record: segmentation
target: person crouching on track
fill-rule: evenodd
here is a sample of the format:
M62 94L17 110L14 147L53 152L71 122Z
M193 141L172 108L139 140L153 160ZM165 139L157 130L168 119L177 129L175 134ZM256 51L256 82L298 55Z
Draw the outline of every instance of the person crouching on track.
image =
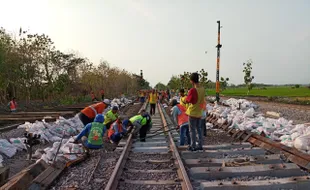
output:
M140 136L140 140L141 142L145 142L145 139L147 131L150 129L151 125L151 118L148 113L146 113L144 109L143 111L142 109L141 114L134 116L129 119L133 126L135 126L135 129L133 133L135 136L138 132L139 130Z
M108 137L112 142L110 143L115 143L116 145L127 132L127 131L126 127L128 123L128 119L126 124L126 120L123 122L122 123L123 119L124 118L118 117L116 121L112 124L108 132Z
M118 108L117 106L113 106L111 110L108 111L105 115L105 120L104 125L108 128L106 129L110 129L111 124L115 122L118 117L118 113L117 113L119 109Z
M189 129L188 116L184 113L186 112L186 108L180 104L178 103L176 99L172 99L174 100L171 100L170 105L172 106L172 110L171 115L172 115L174 120L177 125L177 128L180 128L180 146L183 146L185 143L185 136L187 139L187 143L190 147L191 144L191 141Z
M89 106L84 108L79 114L79 118L84 125L85 126L89 123L93 122L97 114L102 114L105 109L107 108L110 103L111 102L107 99L106 99L102 102L100 102Z
M89 155L89 149L99 149L103 147L103 139L106 129L106 128L103 123L104 121L104 116L101 114L97 114L94 121L93 122L86 125L85 127L76 138L74 141L74 143L78 143L80 139L86 151L86 154Z

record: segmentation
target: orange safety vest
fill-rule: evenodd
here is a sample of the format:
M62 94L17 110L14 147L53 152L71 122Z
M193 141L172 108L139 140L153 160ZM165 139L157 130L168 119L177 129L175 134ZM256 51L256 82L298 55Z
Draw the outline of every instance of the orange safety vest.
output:
M92 118L96 118L94 117L98 114L102 114L102 113L106 108L106 104L102 103L104 102L99 102L99 103L91 105L83 109L81 112L82 113L87 116L87 117L91 119Z
M122 124L118 124L116 120L111 126L108 132L108 138L109 138L115 133L114 126L116 123L118 130L119 133L123 132Z
M188 116L185 114L186 108L180 104L177 104L177 107L180 109L181 113L182 114L178 115L178 125L181 126L183 124L188 122Z
M15 103L12 101L10 101L10 109L11 111L15 111L16 109L16 103Z

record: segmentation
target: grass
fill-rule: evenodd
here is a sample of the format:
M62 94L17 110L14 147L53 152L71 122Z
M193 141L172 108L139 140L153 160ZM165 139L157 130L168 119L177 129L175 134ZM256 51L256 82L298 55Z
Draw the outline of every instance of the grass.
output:
M281 97L305 97L308 101L310 97L310 89L306 87L295 88L287 87L268 87L265 89L254 88L250 91L249 96L253 96L272 97L276 97L274 96ZM220 93L223 95L230 96L247 96L247 89L245 88L228 88ZM215 89L207 89L207 94L210 95L215 95Z

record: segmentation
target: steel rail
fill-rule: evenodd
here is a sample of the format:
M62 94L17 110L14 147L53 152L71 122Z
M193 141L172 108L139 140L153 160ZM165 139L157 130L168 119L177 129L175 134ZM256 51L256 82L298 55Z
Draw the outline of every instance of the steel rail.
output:
M176 145L175 144L174 140L170 131L169 131L166 119L162 110L163 108L158 103L158 108L160 115L162 119L163 124L168 134L170 142L170 146L172 150L172 152L176 159L177 163L179 166L181 175L180 177L182 178L184 186L182 184L182 188L185 190L192 190L193 188L191 184L190 180L188 176L185 168L179 153Z
M123 171L124 166L128 157L130 149L131 149L133 141L133 135L131 132L126 142L126 144L118 160L111 176L105 188L105 190L116 190L116 189L118 185L119 179ZM148 104L148 102L145 102L139 111L140 114L141 110L146 109Z
M214 114L210 114L205 120L211 123L216 127L223 130L224 131L228 131L226 132L230 135L237 136L239 132L240 134L238 138L251 143L252 144L274 153L281 153L285 155L288 160L296 164L305 169L310 170L310 155L304 153L295 148L292 148L282 144L280 142L276 142L269 139L263 136L257 134L253 134L247 131L242 132L242 131L235 129L231 129L227 128L229 127L231 123L230 122L226 122L222 124L220 124L217 122L219 118L218 116Z

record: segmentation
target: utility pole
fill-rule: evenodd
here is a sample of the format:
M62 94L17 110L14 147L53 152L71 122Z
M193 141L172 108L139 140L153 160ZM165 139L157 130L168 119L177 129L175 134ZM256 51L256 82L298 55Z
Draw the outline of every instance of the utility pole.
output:
M220 21L217 21L218 25L218 43L216 47L217 49L217 60L216 75L216 100L219 104L220 96L219 98L220 87L219 76L220 60L220 49L222 46L222 44L220 44L220 27L221 29Z
M143 86L143 72L144 71L140 70L140 85Z

